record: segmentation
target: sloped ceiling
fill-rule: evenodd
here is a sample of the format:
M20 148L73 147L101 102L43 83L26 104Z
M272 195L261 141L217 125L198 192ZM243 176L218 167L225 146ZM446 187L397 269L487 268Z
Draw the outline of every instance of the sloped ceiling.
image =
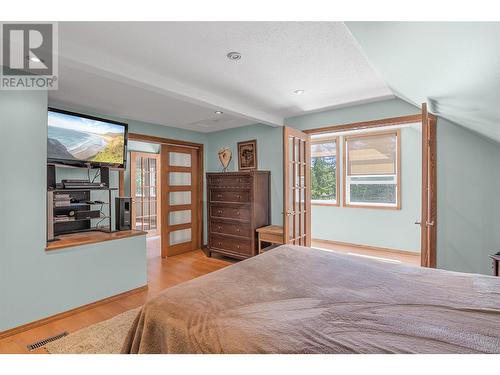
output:
M396 95L418 106L425 101L429 104L431 112L500 142L500 23L424 22L348 22L347 26L351 32L374 69L378 72Z

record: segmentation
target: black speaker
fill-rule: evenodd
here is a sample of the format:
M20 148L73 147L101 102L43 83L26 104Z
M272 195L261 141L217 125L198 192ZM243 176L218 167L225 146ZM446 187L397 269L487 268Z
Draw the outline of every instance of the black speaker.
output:
M51 164L48 164L47 167L47 188L48 190L52 190L56 188L56 169L55 165Z
M132 198L128 197L115 197L115 222L116 230L120 231L125 230L129 230L132 228L131 223L132 217L131 212Z
M108 167L101 167L100 170L100 182L106 184L106 187L110 188L110 168Z

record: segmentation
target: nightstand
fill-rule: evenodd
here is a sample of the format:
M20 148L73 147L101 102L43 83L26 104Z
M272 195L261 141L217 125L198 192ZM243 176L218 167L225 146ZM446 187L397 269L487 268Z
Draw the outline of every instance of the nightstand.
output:
M258 254L269 248L262 249L262 242L270 243L276 245L280 245L284 243L283 238L283 226L271 225L256 229L258 236ZM273 246L271 247L277 247Z

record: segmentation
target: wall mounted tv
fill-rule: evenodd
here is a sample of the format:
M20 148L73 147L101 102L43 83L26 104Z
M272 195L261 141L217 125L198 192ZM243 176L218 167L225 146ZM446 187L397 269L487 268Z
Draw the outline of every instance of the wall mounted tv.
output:
M85 115L49 108L48 113L48 126L47 155L48 163L62 164L79 166L124 168L126 161L127 133L128 128L127 124Z

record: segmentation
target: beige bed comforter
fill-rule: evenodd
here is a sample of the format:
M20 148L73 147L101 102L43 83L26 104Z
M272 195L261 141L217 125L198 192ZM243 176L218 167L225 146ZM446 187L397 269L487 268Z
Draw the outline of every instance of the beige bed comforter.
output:
M500 353L500 278L478 275L466 274L394 264L321 250L292 246L282 246L264 254L171 288L145 305L133 324L123 348L124 353L472 353L477 352Z

